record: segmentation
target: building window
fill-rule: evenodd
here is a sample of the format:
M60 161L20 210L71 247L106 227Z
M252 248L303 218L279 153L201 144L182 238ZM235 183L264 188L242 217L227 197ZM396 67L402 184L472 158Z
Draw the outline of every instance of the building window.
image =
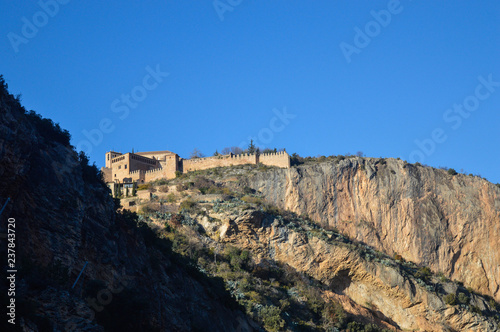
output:
M119 164L118 169L121 169L121 165L120 166Z
M110 159L110 155L108 153L107 157L108 161Z
M124 165L124 168L127 169L127 165Z
M114 177L116 177L116 174L114 174Z

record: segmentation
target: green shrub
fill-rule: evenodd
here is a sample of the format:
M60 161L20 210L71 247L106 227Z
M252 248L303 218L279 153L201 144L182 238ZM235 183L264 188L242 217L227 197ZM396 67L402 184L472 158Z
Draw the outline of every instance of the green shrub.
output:
M458 295L458 302L461 304L468 304L470 300L470 298L464 293L460 292Z
M243 251L236 247L232 246L227 246L224 251L226 258L234 269L239 270L242 268L246 268L250 259L250 255L249 251L245 250L243 250Z
M175 177L177 178L181 178L183 175L184 174L180 171L175 171Z
M280 313L281 315L281 310L275 306L271 305L269 306L265 306L260 309L259 313L259 317L264 324L267 330L272 331L281 331L285 325L285 321L281 318Z
M449 282L450 280L441 272L439 272L438 275L439 280L442 282Z
M451 293L444 296L443 299L445 302L446 303L450 305L454 305L458 302L456 302L456 295Z
M243 201L247 203L253 204L262 205L263 202L261 198L250 196L244 196L240 199Z
M182 201L179 207L181 210L185 210L191 212L197 207L197 203L194 201L190 199L185 199L187 200Z
M247 195L254 194L255 192L255 190L247 186L246 185L243 189L243 193ZM500 184L497 185L500 186Z
M148 182L148 184L142 184L138 186L137 190L146 190L151 188L151 186Z
M424 281L427 281L432 274L431 270L427 267L420 267L415 274L415 277Z
M478 306L473 305L470 307L470 311L477 314L482 314L482 312Z
M167 202L170 203L174 203L176 202L176 198L174 194L173 193L169 193L171 194L167 195Z
M169 189L168 185L161 185L158 189L159 191L163 193L167 193L169 190Z
M492 311L493 310L498 310L500 309L500 305L492 298L490 298L488 303Z
M179 192L183 192L181 191L187 190L187 185L183 183L179 183L178 185L177 183L176 190Z
M447 170L448 174L453 176L459 174L452 168L451 168Z
M141 212L144 214L150 214L155 212L158 210L154 209L151 205L146 205L142 207Z
M323 327L327 330L331 330L341 327L344 323L346 319L346 314L341 304L333 302L328 302L325 306L322 313L323 323L324 321Z

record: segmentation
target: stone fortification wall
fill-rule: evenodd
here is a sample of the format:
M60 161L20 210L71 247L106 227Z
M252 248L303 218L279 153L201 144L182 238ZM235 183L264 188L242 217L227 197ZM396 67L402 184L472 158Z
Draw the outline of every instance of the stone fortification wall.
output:
M260 153L258 162L264 164L264 165L275 166L283 168L290 168L290 158L289 154L285 151L274 153L261 154Z
M146 171L144 174L144 182L146 183L160 179L172 179L176 177L175 173L176 172L168 169L156 169L154 170Z
M137 170L129 173L128 177L130 180L130 182L144 183L145 181L145 171L141 170Z
M204 158L198 158L182 160L183 170L184 173L191 171L208 169L211 168L229 166L233 165L256 164L257 162L257 156L254 154L244 154L236 155L228 154L230 155L216 156Z

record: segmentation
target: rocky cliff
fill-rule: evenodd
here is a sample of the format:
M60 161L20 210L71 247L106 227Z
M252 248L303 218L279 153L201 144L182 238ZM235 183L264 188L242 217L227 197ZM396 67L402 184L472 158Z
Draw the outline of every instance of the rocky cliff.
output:
M409 164L401 160L352 157L346 159L340 158L327 162L295 167L288 170L275 170L259 173L250 178L249 185L261 192L268 201L276 202L280 207L308 216L322 226L335 228L351 238L365 243L391 255L398 254L406 260L428 267L454 280L460 281L477 292L493 296L498 302L500 294L500 188L479 177L462 175L451 175L444 170Z
M49 331L141 331L203 331L208 325L215 331L252 330L247 319L219 280L209 278L198 271L188 260L172 252L170 242L159 238L146 226L137 225L133 214L115 212L116 204L110 196L107 187L100 181L96 166L88 165L87 157L77 154L69 144L69 134L50 121L32 113L26 112L17 99L8 93L0 76L0 201L2 206L8 197L9 202L1 217L1 232L6 233L7 218L16 218L16 267L18 271L16 283L16 325L10 325L2 318L2 330ZM1 290L3 307L6 307L6 279L2 278ZM72 288L73 283L86 263L88 263L78 283ZM2 257L7 257L5 236L1 248Z
M444 331L496 331L500 320L499 305L489 298L429 270L405 259L399 255L392 257L361 242L347 237L336 230L325 228L307 218L262 202L262 196L244 185L245 179L269 176L273 171L250 166L186 174L181 178L164 182L151 200L124 198L124 202L134 200L139 201L139 212L152 228L161 229L163 225L169 226L160 231L178 239L176 250L197 259L200 267L211 275L223 278L233 295L246 311L268 330L307 330L378 331L385 330ZM265 319L265 314L273 313L271 321Z

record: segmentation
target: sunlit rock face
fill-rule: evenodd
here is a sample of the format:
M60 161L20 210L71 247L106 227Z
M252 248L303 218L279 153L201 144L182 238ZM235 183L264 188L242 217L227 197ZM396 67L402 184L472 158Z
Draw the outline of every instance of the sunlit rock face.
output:
M390 159L350 158L345 160L293 167L288 170L276 170L257 174L251 178L249 183L253 188L262 192L269 201L275 202L281 207L301 214L305 214L323 226L333 227L352 238L372 246L391 255L398 254L407 260L429 267L435 272L442 272L451 279L460 281L480 293L492 296L498 301L500 296L500 189L482 178L459 174L453 176L444 170L412 165L400 160Z

